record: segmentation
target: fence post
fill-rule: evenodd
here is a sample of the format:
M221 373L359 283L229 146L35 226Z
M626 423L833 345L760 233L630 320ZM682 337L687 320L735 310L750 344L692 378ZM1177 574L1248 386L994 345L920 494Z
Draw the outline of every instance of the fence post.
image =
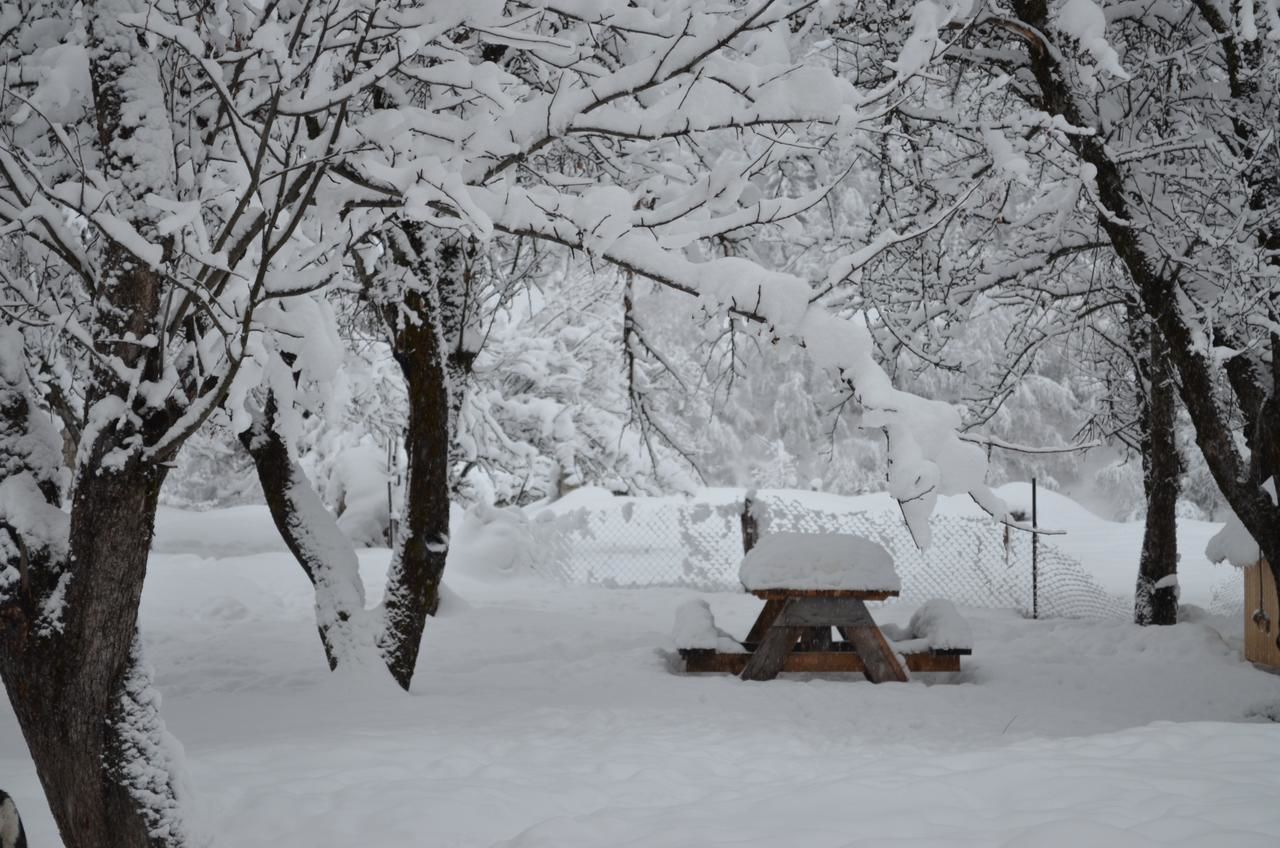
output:
M1038 619L1038 545L1039 533L1033 532L1031 541L1032 547L1032 619ZM1032 490L1031 518L1033 531L1038 527L1037 488L1037 479L1032 477Z
M398 479L393 483L393 479L398 477L396 451L396 444L394 438L389 437L387 443L386 460L387 484L388 528L388 546L394 550L396 544L397 530L397 524L394 506L394 499L393 492Z
M754 511L754 490L748 490L744 498L741 522L742 543L744 554L749 553L759 539L758 521Z

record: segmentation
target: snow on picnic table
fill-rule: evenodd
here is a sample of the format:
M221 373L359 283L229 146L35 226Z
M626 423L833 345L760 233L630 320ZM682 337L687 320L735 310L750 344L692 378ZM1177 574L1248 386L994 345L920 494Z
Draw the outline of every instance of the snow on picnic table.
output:
M428 627L414 691L408 696L325 672L306 579L287 554L273 548L207 558L173 550L153 556L141 621L170 728L185 743L197 815L221 845L327 848L464 848L591 848L924 846L1253 846L1273 844L1280 831L1280 807L1273 802L1280 727L1261 716L1280 714L1280 680L1239 661L1239 620L1198 619L1169 628L1139 628L1120 621L1028 621L1008 611L964 609L976 651L960 673L872 687L854 675L786 676L768 683L747 683L726 675L671 674L668 631L675 609L688 600L706 600L719 626L740 637L748 629L762 602L744 593L703 593L678 589L616 590L487 577L493 570L455 558L446 577L452 590ZM20 803L33 847L56 848L58 841L13 716L0 699L0 784ZM381 594L387 551L361 553L371 598ZM914 611L900 604L873 608L876 619L905 627Z
M744 587L750 591L773 589L877 591L897 592L902 587L889 552L878 543L866 538L847 534L778 532L763 535L743 560L739 576Z
M890 624L883 628L886 636L894 641L896 649L901 652L908 652L917 645L938 650L964 650L973 648L973 638L971 626L951 602L945 599L931 599L923 604L916 610L907 626L903 628Z
M672 640L677 649L717 650L723 653L745 653L745 647L715 625L713 614L707 601L703 599L692 599L677 607L672 635Z

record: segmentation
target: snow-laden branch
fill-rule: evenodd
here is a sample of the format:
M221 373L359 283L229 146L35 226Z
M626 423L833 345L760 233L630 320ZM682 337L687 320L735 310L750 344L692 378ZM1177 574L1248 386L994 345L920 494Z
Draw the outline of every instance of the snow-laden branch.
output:
M889 492L898 499L915 538L923 546L929 543L928 519L939 495L969 493L980 506L1002 521L1007 517L1007 507L984 482L986 467L985 452L962 437L960 413L952 405L896 389L874 358L871 337L863 322L835 315L821 303L810 302L813 290L808 282L791 274L769 271L746 259L727 257L697 263L664 248L652 234L627 229L606 241L570 224L567 219L520 213L519 204L510 203L488 210L498 231L544 239L586 253L665 286L698 298L709 311L732 313L767 325L773 333L802 345L814 363L849 383L863 410L863 426L882 428L889 438Z

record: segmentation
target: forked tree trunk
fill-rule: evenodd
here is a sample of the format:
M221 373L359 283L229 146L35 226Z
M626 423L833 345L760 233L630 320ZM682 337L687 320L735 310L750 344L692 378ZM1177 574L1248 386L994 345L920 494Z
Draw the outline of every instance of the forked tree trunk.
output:
M1176 390L1167 352L1158 331L1150 331L1147 345L1148 353L1139 359L1145 367L1145 403L1139 403L1142 410L1144 485L1147 508L1143 541L1135 596L1134 621L1140 625L1176 625L1178 606L1177 568L1178 561L1176 509L1183 469L1176 441Z
M404 376L408 397L406 440L407 464L403 511L383 602L384 619L379 645L390 672L402 689L410 688L427 617L437 612L449 545L450 469L460 398L450 377L469 373L474 356L464 344L469 288L466 248L458 234L444 234L422 223L402 221L382 233L389 253L378 273L387 275L387 282L366 276L366 294L384 319L391 348Z
M356 659L365 647L366 632L365 593L355 549L315 491L309 479L293 457L279 428L277 403L274 393L268 393L264 409L255 413L250 428L240 434L240 440L253 460L272 519L283 540L313 585L315 591L317 628L331 670Z
M463 344L470 282L465 276L465 248L457 237L438 241L424 226L406 223L387 232L391 263L382 273L407 273L411 283L391 297L372 279L366 279L367 294L383 316L391 348L404 376L408 398L406 452L408 459L403 508L383 602L383 621L377 644L391 675L404 690L410 687L427 618L437 612L449 543L449 516L456 424L461 403L459 383L469 374L475 356ZM317 541L341 531L320 503L275 425L274 398L268 398L266 409L240 439L253 457L277 529L316 587L318 624L331 668L343 663L342 646L360 637L360 626L351 624L363 608L363 595L353 556L349 542L328 544Z

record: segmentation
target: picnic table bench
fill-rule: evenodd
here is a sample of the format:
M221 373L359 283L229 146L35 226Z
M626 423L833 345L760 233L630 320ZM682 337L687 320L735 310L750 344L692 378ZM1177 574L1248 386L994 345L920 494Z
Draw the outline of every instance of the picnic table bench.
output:
M899 595L898 578L886 551L876 543L858 537L811 534L778 534L766 537L745 557L740 575L747 590L765 603L746 638L738 641L716 628L706 601L692 601L677 612L677 644L688 672L726 672L740 675L744 680L771 680L782 672L862 672L871 682L907 681L909 672L959 672L961 656L972 654L968 626L947 600L928 601L916 612L907 628L877 625L866 607L866 601L882 601Z

